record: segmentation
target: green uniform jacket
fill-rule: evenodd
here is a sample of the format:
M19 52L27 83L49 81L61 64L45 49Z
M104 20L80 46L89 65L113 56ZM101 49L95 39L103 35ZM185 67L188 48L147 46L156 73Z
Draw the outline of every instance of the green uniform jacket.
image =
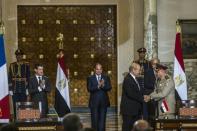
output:
M157 84L155 85L157 85L153 93L150 94L151 98L152 99L153 99L157 101L158 101L158 107L159 113L159 117L162 116L170 116L174 115L175 111L175 103L176 105L175 98L175 85L173 80L171 76L167 75L166 74L165 79L158 79ZM169 111L165 113L162 113L162 111L160 109L162 102L165 98L166 101L169 109Z

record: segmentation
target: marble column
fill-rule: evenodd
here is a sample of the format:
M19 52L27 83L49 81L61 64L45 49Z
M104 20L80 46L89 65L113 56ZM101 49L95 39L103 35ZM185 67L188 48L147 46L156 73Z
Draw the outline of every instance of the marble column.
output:
M147 50L147 59L150 60L153 58L157 58L158 56L158 46L157 29L157 0L144 0L144 46Z

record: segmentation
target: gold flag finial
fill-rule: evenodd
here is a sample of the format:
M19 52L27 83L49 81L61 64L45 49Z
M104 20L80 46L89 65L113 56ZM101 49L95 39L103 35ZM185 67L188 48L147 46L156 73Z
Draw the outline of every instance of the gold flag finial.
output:
M59 49L63 49L63 45L64 35L61 33L59 33L57 39L56 39L59 43Z
M179 21L177 19L176 24L176 31L177 33L181 33L181 29Z
M5 27L3 21L0 21L0 35L3 34L5 34Z

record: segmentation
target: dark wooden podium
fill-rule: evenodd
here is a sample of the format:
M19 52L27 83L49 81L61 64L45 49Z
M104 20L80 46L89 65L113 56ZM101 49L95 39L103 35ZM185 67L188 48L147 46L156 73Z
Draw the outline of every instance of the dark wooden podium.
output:
M157 119L153 121L153 126L154 124L155 131L166 130L170 130L185 131L197 131L197 118L179 118L177 119Z
M24 122L21 121L20 123L19 121L13 122L17 127L18 127L19 131L63 131L63 129L62 122L56 121L43 121L45 120L41 121L27 122L22 121ZM4 124L2 123L1 123L0 126Z
M15 123L19 130L20 131L31 131L29 130L34 131L63 131L63 127L61 122L49 121L51 122L47 121L44 121L40 122L17 122Z

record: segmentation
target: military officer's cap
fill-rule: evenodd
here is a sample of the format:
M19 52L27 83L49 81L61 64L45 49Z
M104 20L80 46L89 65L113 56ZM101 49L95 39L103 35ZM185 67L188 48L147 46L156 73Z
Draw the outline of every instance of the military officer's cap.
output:
M168 69L168 67L164 65L160 64L156 64L156 69L158 70L163 69L164 70Z
M22 50L18 49L15 51L15 55L17 56L18 55L23 55L23 54Z
M142 48L140 48L136 51L139 53L143 53L141 52L145 53L146 51L146 50L143 46Z

